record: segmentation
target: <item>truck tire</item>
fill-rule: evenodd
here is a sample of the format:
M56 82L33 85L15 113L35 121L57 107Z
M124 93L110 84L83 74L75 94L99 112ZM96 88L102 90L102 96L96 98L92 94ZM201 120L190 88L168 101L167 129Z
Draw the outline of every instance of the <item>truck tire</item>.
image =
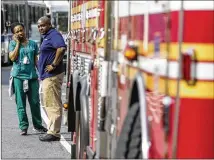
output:
M83 159L84 149L84 136L82 128L81 118L81 114L80 111L77 111L76 114L76 124L77 122L76 127L76 159Z
M82 101L81 102L81 109L80 111L76 111L76 118L77 124L76 132L77 134L76 139L77 137L76 142L77 143L76 146L77 146L76 149L77 150L76 153L77 159L84 159L86 155L86 149L89 144L89 131L88 116L87 101L87 97L85 97L81 96Z
M141 142L141 129L140 114L140 110L139 103L134 103L136 104L133 104L128 112L128 113L124 122L123 127L121 131L121 134L118 141L117 148L115 156L116 159L142 159Z
M76 114L76 118L77 118L76 120L78 124L76 124L77 128L76 129L76 159L84 159L86 155L84 155L85 153L83 152L86 152L86 148L89 144L89 132L85 126L84 125L83 112L81 111L77 111Z

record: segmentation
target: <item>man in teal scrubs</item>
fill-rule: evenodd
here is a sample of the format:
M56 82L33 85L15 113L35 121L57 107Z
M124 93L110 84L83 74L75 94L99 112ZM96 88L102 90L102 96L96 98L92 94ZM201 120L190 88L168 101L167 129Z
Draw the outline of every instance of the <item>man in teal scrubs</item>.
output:
M19 127L21 130L21 135L26 135L28 130L29 124L26 111L26 96L28 96L28 99L32 116L32 120L35 131L42 132L47 132L47 129L42 126L42 122L40 108L39 93L39 89L38 76L36 72L36 68L38 49L36 42L27 39L25 35L24 28L23 24L15 23L11 25L11 30L13 34L13 39L10 43L9 48L9 57L13 63L13 67L11 73L12 78L13 76L14 83L15 95L15 99L17 107L17 111L19 120Z

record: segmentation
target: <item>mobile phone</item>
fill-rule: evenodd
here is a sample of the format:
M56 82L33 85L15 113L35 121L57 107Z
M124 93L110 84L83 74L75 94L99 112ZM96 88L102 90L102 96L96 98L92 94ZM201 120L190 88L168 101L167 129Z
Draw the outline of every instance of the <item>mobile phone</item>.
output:
M20 37L18 35L14 35L16 36L13 38L15 38L19 41L20 41Z
M22 39L17 35L18 36L16 36L18 40Z

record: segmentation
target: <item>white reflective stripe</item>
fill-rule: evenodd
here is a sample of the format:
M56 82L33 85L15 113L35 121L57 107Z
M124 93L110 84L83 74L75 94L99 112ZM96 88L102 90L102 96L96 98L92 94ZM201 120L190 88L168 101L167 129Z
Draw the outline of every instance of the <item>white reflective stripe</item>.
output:
M151 14L164 12L165 8L163 8L163 4L165 4L169 3L169 7L170 11L176 11L180 10L181 6L181 1L160 1L157 3L156 3L153 1L149 1L146 3L140 2L142 1L136 2L138 1L132 2L130 2L130 7L128 1L119 1L119 6L124 6L120 9L119 10L119 17L123 17L128 16L129 6L130 8L130 16L137 15L142 15L146 13L147 11ZM213 10L214 2L212 1L184 1L184 10Z
M214 63L197 63L196 67L197 75L196 77L199 79L201 79L214 80Z
M214 7L214 2L212 1L187 1L185 0L184 3L184 10L214 10L213 5ZM179 10L181 7L181 1L170 1L170 10Z
M146 72L153 74L157 74L161 76L166 76L166 72L167 60L158 58L154 59L142 57L139 57L140 64L140 68ZM196 71L196 75L197 76L193 77L199 80L214 80L214 63L199 62L194 64L197 66L195 67ZM168 65L169 69L169 73L168 77L171 78L177 78L178 76L178 62L176 61L170 61Z
M158 58L154 59L146 57L140 56L139 57L139 65L141 69L149 73L154 74L157 72L154 70L158 68L158 74L161 76L166 76L166 72L167 60L162 58L163 59ZM214 80L214 61L213 63L209 62L210 63L202 62L198 62L197 64L196 62L196 67L191 67L196 69L196 77L193 77L199 80ZM169 78L177 78L178 74L178 62L176 61L169 61L168 68L169 66ZM123 52L118 52L118 62L119 64L128 63L128 60L125 59L124 56ZM103 50L104 49L100 48L98 53L103 52ZM192 66L194 65L193 63Z
M107 75L108 77L109 62L107 61L103 61L102 63L102 67L101 80L101 84L100 95L103 97L107 96L107 83L108 79Z

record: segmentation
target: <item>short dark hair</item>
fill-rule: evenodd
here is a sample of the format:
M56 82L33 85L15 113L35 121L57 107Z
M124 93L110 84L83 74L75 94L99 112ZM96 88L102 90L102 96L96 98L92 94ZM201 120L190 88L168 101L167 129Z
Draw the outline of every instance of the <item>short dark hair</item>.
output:
M25 25L19 22L15 22L11 24L11 31L14 35L14 29L15 27L20 25L21 26L24 28L26 28L23 26Z

